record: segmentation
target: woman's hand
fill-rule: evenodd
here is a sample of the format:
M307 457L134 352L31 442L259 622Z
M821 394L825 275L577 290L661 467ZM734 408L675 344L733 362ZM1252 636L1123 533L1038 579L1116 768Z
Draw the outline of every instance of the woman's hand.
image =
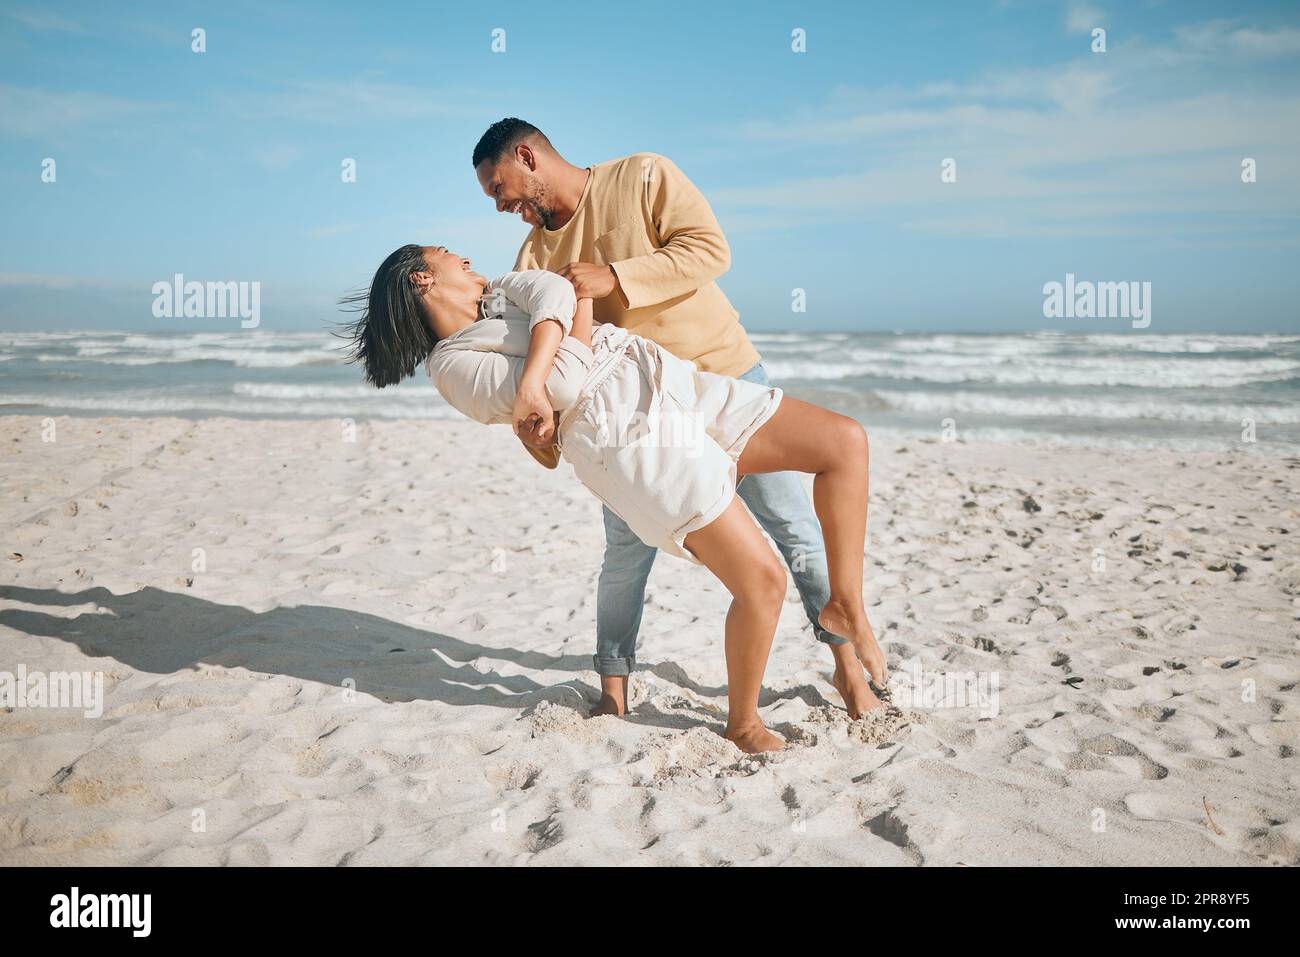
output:
M522 382L513 407L512 420L514 433L522 439L526 433L531 437L546 442L552 441L554 437L554 411L544 388Z

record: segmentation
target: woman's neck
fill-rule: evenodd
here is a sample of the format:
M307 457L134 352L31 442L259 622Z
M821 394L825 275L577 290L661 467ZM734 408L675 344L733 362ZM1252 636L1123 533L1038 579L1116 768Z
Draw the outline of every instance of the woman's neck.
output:
M481 316L480 307L481 298L477 297L471 300L441 301L432 301L427 304L434 335L440 340L450 336L476 321Z

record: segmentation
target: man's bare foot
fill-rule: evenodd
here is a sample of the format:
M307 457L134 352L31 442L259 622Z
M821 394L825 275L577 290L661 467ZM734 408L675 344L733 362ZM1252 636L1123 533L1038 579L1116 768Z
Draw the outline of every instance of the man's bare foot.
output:
M877 642L865 612L860 604L855 608L833 598L823 609L819 615L819 622L827 631L847 639L855 650L858 657L878 686L885 687L887 678L885 656Z
M622 716L628 712L627 699L628 677L623 675L618 676L601 676L601 686L602 696L597 705L593 707L589 714L590 717L607 715Z
M850 718L856 720L869 711L883 706L883 702L875 695L857 658L854 648L851 644L830 645L835 662L835 671L831 682L839 693L844 702Z
M735 727L729 722L723 736L737 745L742 751L752 754L781 750L786 743L782 738L768 730L761 721L756 718Z

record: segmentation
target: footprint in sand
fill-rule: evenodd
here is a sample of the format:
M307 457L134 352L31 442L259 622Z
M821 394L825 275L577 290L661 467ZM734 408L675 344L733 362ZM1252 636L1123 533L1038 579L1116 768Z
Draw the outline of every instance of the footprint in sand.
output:
M532 788L542 773L542 769L531 762L512 760L500 764L483 772L485 779L495 787L502 790L526 790Z
M1162 723L1168 720L1176 714L1176 709L1160 705L1153 702L1147 702L1137 708L1136 713L1141 717L1158 723Z
M1267 863L1290 865L1300 864L1300 822L1270 815L1258 808L1244 808L1210 799L1142 792L1136 792L1124 797L1124 805L1133 816L1142 820L1170 823L1196 831L1217 844L1248 851Z
M528 824L525 841L526 845L525 850L529 853L535 854L555 846L564 839L564 831L561 825L556 819L557 809L541 820Z
M910 839L908 826L896 812L896 807L880 812L863 823L863 827L876 836L902 849L906 856L918 865L924 864L924 856L915 843Z
M1103 734L1080 742L1081 750L1068 755L1065 760L1065 767L1070 770L1115 770L1149 780L1159 780L1168 776L1168 768L1154 761L1129 742L1110 734Z
M1299 722L1275 721L1265 724L1254 724L1246 728L1247 734L1254 743L1269 750L1278 757L1284 759L1293 757L1295 753L1295 745L1300 739Z

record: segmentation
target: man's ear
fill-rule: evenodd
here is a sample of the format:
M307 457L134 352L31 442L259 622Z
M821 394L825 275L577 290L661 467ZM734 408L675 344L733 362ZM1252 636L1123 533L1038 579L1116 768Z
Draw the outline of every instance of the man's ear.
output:
M519 162L532 172L535 172L537 167L537 159L535 153L528 144L524 143L516 144L515 151L515 155Z

